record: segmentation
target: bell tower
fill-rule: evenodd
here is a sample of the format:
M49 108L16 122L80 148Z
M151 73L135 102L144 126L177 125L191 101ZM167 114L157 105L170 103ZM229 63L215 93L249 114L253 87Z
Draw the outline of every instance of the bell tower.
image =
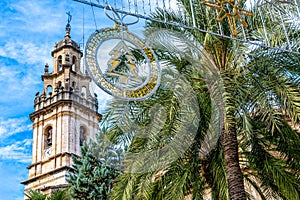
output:
M28 168L29 172L29 178L21 183L25 186L25 193L31 189L39 191L46 194L50 193L54 190L67 187L67 183L68 171L72 169L72 155L81 156L81 147L84 142L93 139L98 130L98 124L102 117L98 112L98 103L96 94L91 94L90 87L91 80L87 73L80 68L80 61L83 55L78 44L71 39L70 32L71 28L70 24L71 16L68 12L69 17L64 38L56 44L51 54L54 60L53 72L49 72L49 65L45 65L44 72L42 79L44 86L42 93L37 92L34 102L34 111L30 114L30 118L33 123L32 163Z

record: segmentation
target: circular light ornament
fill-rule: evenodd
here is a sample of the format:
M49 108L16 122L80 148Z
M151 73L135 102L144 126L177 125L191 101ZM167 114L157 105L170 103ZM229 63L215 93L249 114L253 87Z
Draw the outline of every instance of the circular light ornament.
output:
M126 26L116 24L115 27L107 28L95 31L89 38L86 45L85 54L85 62L89 73L91 77L100 88L109 94L115 97L128 100L140 100L148 97L155 93L160 83L161 72L159 63L155 55L151 49L145 45L143 41L138 37L127 30Z

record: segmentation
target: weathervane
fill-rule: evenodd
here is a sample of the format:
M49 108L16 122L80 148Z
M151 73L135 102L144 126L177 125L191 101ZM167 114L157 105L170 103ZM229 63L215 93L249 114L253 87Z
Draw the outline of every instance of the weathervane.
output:
M66 27L66 35L69 35L71 30L71 26L70 23L72 19L72 15L71 15L70 11L66 12L67 16L68 14L68 19Z
M160 83L160 65L153 51L139 38L128 30L127 26L137 23L138 19L132 22L125 23L125 18L127 15L118 14L112 7L107 8L113 13L108 14L106 9L105 14L116 23L114 27L97 30L91 35L87 42L85 52L85 60L88 72L97 85L103 90L109 94L118 98L129 100L135 100L144 99L152 95L157 89Z

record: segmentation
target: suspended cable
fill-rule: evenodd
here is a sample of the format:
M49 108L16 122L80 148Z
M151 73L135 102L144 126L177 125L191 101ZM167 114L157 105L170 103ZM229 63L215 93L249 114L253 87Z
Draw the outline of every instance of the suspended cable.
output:
M188 1L190 2L190 5L192 17L193 27L196 27L196 23L195 18L193 6L193 1L192 0Z
M167 21L166 14L167 10L166 12L166 7L165 0L163 0L163 8L164 16L164 20Z
M222 27L221 22L217 22L219 27L219 32L222 36L224 34L223 31ZM217 16L218 13L218 12L219 11L215 10Z
M128 0L129 12L131 12L131 5L130 7L131 3L130 0Z
M265 25L265 22L262 14L261 9L262 8L258 7L259 14L262 21L262 23L264 31L265 37L266 45L269 46L269 42L268 35Z
M279 15L282 23L281 23L283 27L286 39L287 39L287 43L288 43L289 50L293 50L291 48L291 46L289 38L286 27L284 23L283 18L280 12L279 11Z
M149 10L150 8L150 14L152 11L150 0L148 0Z
M121 8L122 12L124 9L124 5L123 0L121 0Z
M146 14L145 7L145 3L146 2L142 1L142 9L145 16Z
M244 26L241 26L243 35L244 36L244 40L246 40L247 39L245 30Z
M85 23L84 8L83 6L83 25L82 23L83 29L82 27L83 31L82 29L83 33L83 39L82 37L83 43L83 48L84 50L85 41L85 37L84 36L85 32L84 28L85 30L84 24L85 26L84 22Z
M298 12L299 17L300 15L300 8L298 3L297 0L295 0L295 4Z
M134 0L135 14L138 14L138 11L137 0Z
M92 10L94 22L96 30L98 30L96 20L94 11L93 6L93 2L92 4L91 0L90 1L90 5Z
M262 46L260 47L269 48L275 50L280 50L286 52L297 54L300 54L297 49L291 49L289 45L288 48L282 47L271 46L269 41L267 29L266 30L265 23L266 23L263 16L262 17L262 12L260 6L257 8L260 16L259 16L258 20L260 19L262 26L264 34L265 40L260 42L254 41L249 40L249 38L245 38L245 36L242 38L229 36L222 33L222 25L221 27L219 23L219 28L217 22L214 26L218 27L218 32L210 30L214 30L213 27L196 27L185 25L184 24L172 21L165 20L165 19L161 20L153 18L151 16L141 13L131 12L131 5L130 0L128 0L128 9L124 10L117 9L113 9L117 12L121 14L134 16L141 19L162 23L184 29L194 29L204 33L206 33L217 36L250 44L251 45ZM72 0L74 1L82 3L96 7L104 9L111 10L112 8L108 6L105 6L105 4L97 4L90 2L86 0ZM183 18L186 20L184 16L184 10L182 13L181 9L185 9L179 5L179 12L183 14ZM157 0L153 2L158 7L159 7L158 0ZM151 4L149 0L149 9L151 8ZM96 23L95 16L94 17L95 25L97 27ZM253 5L251 1L250 2L250 6L252 7ZM298 9L298 3L297 5L296 3L297 7ZM94 11L93 10L93 15L94 15Z

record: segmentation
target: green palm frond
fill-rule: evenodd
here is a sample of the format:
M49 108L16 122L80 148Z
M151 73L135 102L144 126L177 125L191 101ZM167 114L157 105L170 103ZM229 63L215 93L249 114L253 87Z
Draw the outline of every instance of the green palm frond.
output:
M68 195L68 190L58 190L54 192L51 196L46 199L48 200L69 200L70 198L69 193Z
M182 12L157 10L151 16L160 20L166 18L179 23L171 25L154 22L147 22L145 34L148 45L154 48L163 65L163 79L168 80L161 85L156 94L147 100L136 102L113 100L106 112L103 123L108 128L107 132L111 141L122 146L130 153L125 161L129 167L116 183L112 195L114 199L182 199L190 194L195 199L202 199L205 192L209 191L213 199L229 199L229 183L226 171L225 150L218 135L237 140L236 146L239 152L239 159L235 160L242 170L245 182L258 193L262 199L296 199L299 194L299 133L292 129L299 121L300 106L299 77L299 56L276 50L270 50L263 46L250 45L201 32L195 29L179 29L178 24L192 25L190 5L188 0L180 0L177 5L182 7ZM152 163L155 167L142 174L128 173L135 167L141 167L146 162L151 162L152 158L143 156L138 159L134 155L151 150L155 151L168 145L177 134L182 124L191 124L191 119L183 116L178 105L179 101L170 90L170 83L180 75L184 77L196 96L199 115L198 129L192 144L185 151L181 156L162 167L157 163ZM259 43L266 42L275 47L287 47L289 42L299 47L299 28L291 19L296 11L288 9L281 14L287 28L293 29L290 42L285 37L282 24L277 23L279 15L274 19L268 13L270 9L266 7L254 8L253 12L254 16L246 19L249 26L245 31L245 36ZM220 28L209 25L217 24L211 14L211 10L207 8L199 1L193 1L197 20L197 27L208 27L212 30ZM156 105L163 105L166 118L153 119L155 114L151 113ZM261 15L265 17L265 28L254 19ZM224 21L219 24L225 32L229 32L228 24ZM247 190L249 199L254 198L252 192ZM268 31L271 35L266 36L265 29L274 31ZM181 147L181 143L175 143L174 147ZM146 133L146 137L142 136L141 132ZM177 148L171 148L175 153ZM284 8L280 5L277 9ZM235 134L229 135L230 131ZM163 128L157 131L164 124Z
M48 195L46 195L34 190L31 190L25 193L26 198L27 197L31 200L46 200L47 196Z

